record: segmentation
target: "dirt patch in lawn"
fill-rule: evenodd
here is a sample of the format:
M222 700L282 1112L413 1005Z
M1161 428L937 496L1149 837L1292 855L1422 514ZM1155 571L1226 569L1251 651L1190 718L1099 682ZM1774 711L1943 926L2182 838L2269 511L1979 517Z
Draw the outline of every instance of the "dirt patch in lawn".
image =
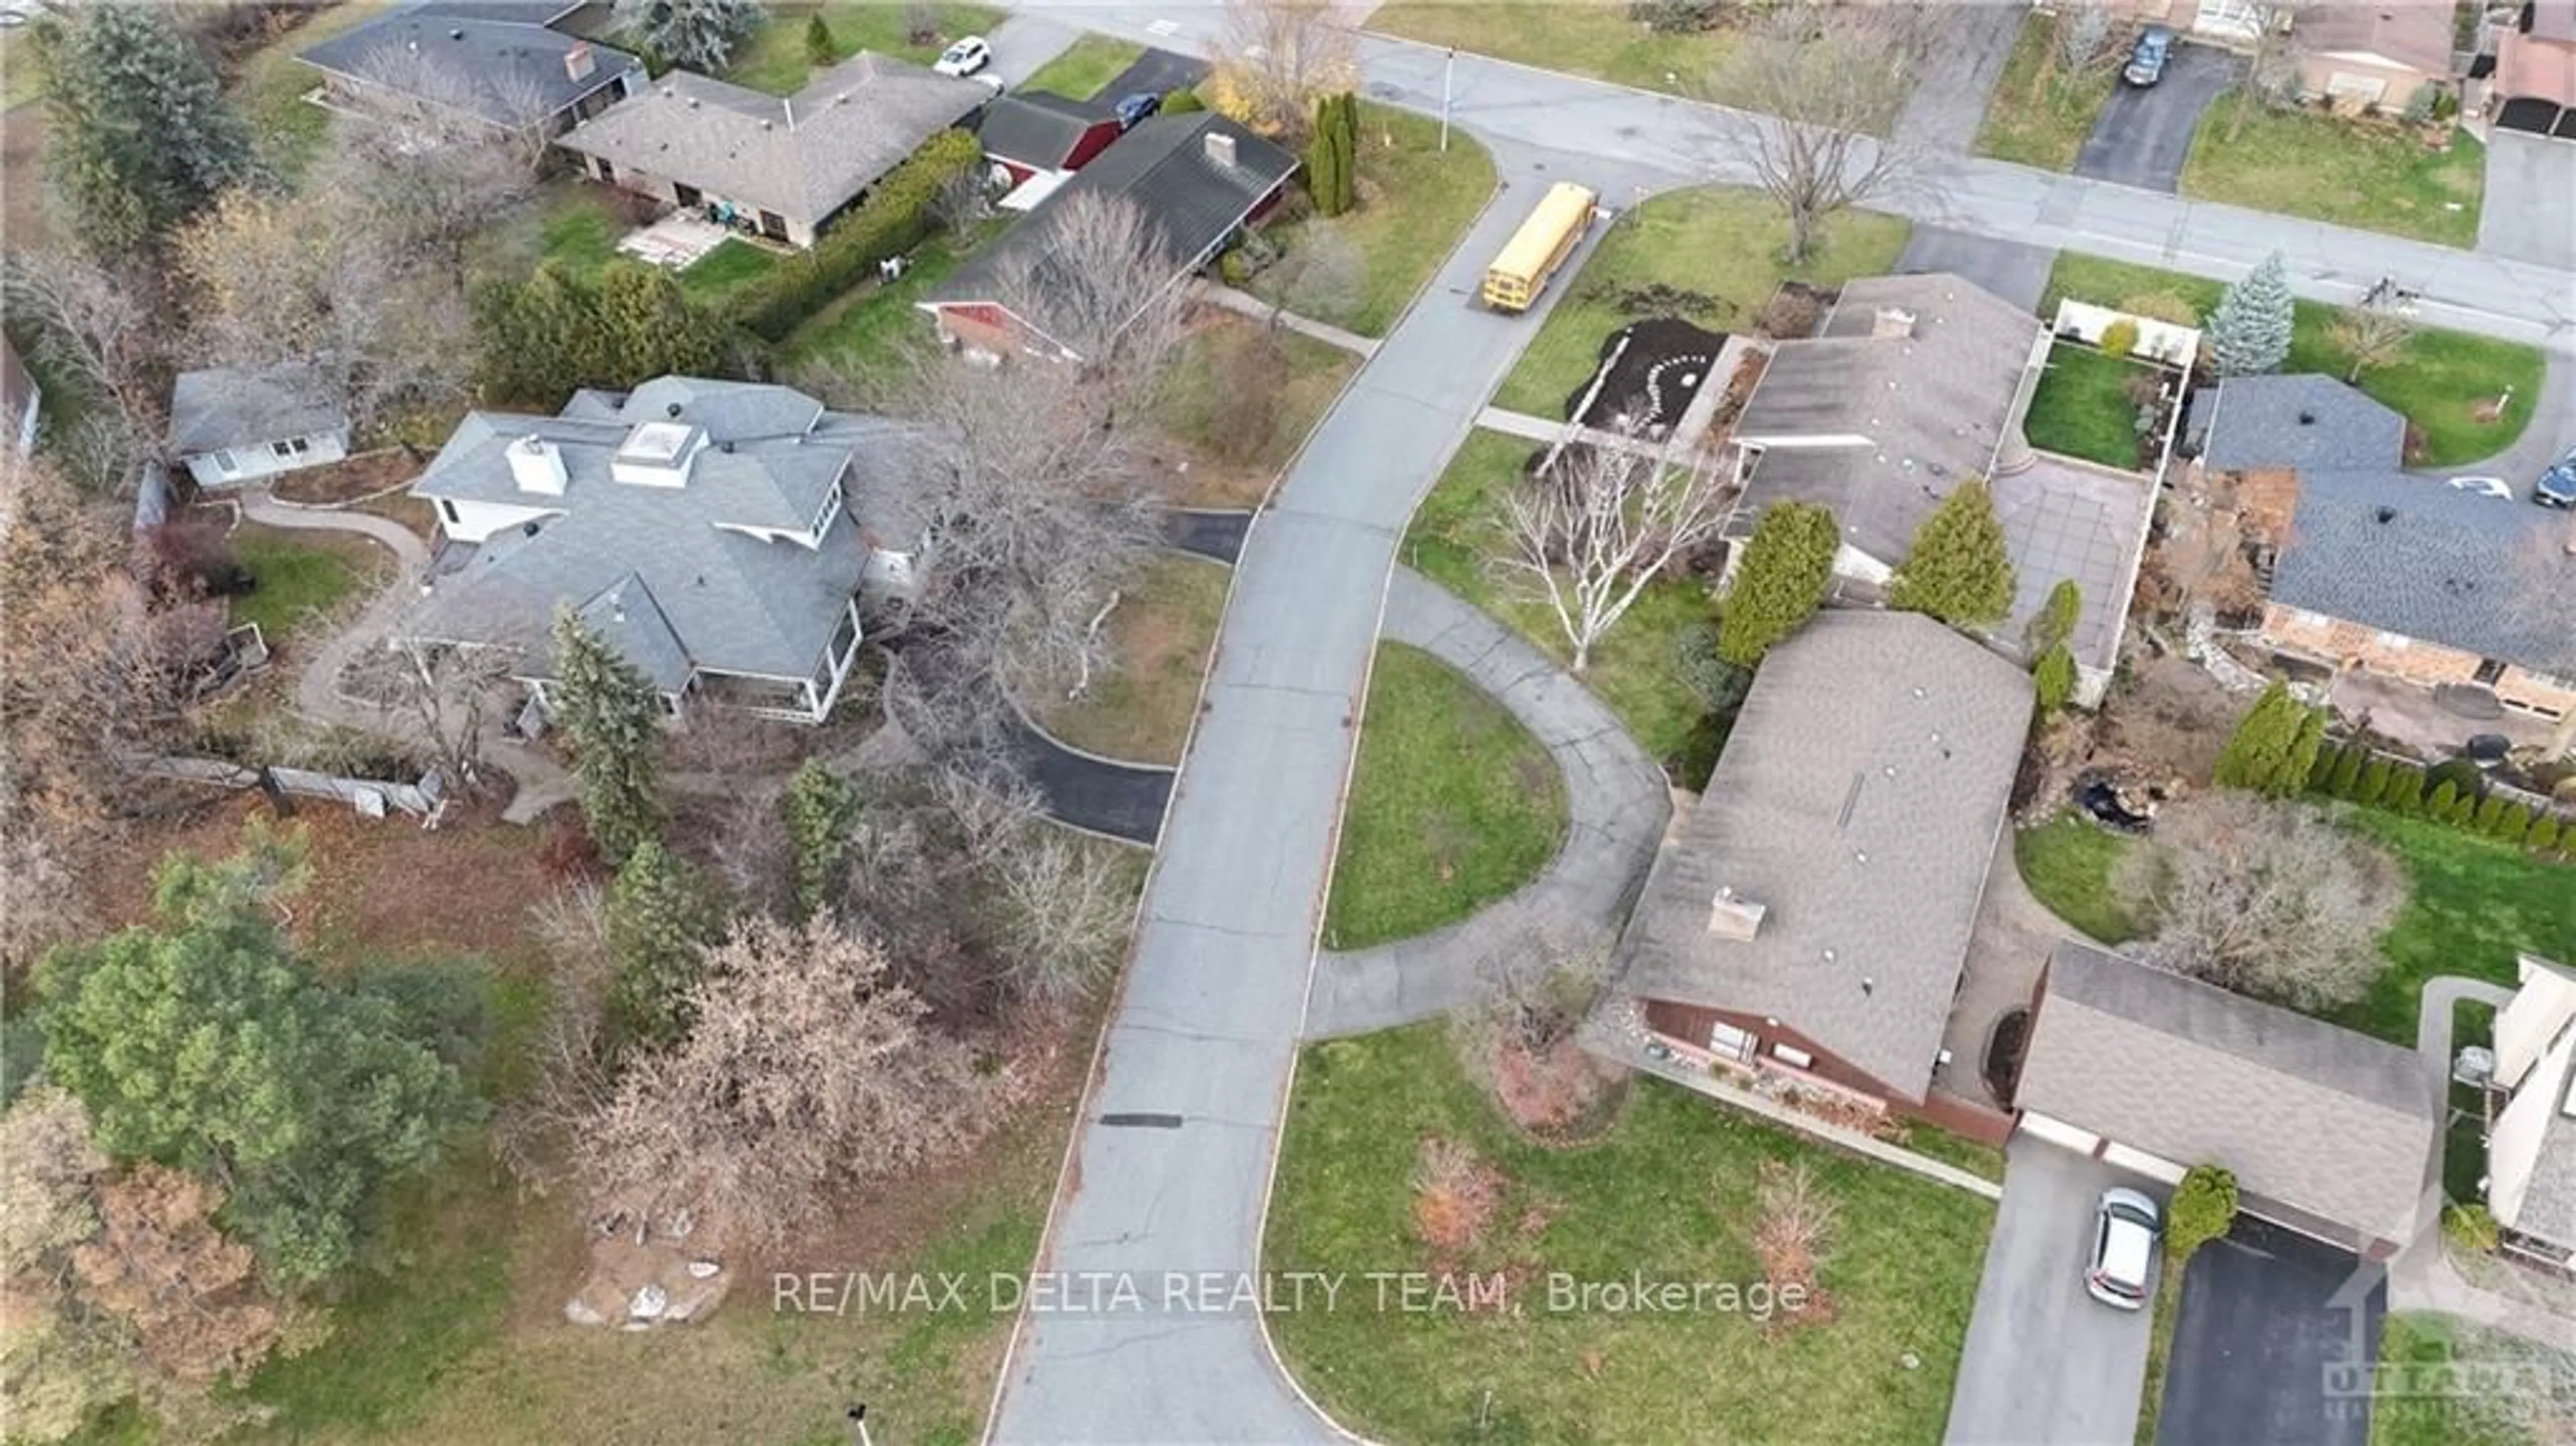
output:
M1583 425L1613 429L1633 427L1658 436L1681 420L1704 383L1726 341L1726 336L1671 316L1657 316L1621 327L1604 340L1594 377L1567 398L1564 411ZM1589 408L1583 406L1596 380L1600 387Z

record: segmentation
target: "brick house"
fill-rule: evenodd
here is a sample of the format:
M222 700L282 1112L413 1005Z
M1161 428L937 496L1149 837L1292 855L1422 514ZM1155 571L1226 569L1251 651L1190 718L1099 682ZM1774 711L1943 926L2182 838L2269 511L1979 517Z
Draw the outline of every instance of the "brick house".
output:
M1061 185L995 244L987 246L917 305L932 316L943 340L997 357L1021 353L1079 360L1068 347L1013 310L1006 290L1014 273L1045 277L1059 208L1077 196L1113 197L1132 203L1159 241L1170 284L1178 286L1275 205L1299 163L1288 152L1213 111L1154 116L1137 125Z
M2288 6L2269 0L2113 0L2114 11L2137 22L2162 24L2187 37L2230 48L2248 48L2266 23L2290 27L2288 53L2295 63L2300 94L2401 110L2420 86L2445 83L2454 76L2453 6L2446 0L2324 0L2298 8L2293 23Z
M2203 471L2289 475L2290 501L2286 527L2254 540L2271 572L2257 638L2288 658L2397 679L2417 686L2483 686L2508 708L2556 721L2576 709L2576 631L2558 600L2576 593L2549 571L2576 567L2568 518L2550 510L2462 492L2400 470L2406 422L2398 414L2332 378L2298 375L2230 379L2217 389L2208 420Z
M1657 1048L1750 1082L1802 1090L1863 1111L1925 1112L2032 709L2032 685L2018 666L1921 615L1829 609L1765 658L1705 791L1655 865L1620 951L1618 992L1634 1002Z

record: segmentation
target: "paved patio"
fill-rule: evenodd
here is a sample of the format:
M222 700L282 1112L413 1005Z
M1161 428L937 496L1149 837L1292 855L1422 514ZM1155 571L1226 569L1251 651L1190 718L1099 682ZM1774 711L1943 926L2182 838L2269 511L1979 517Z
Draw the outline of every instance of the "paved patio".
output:
M2152 516L2155 486L2151 477L2041 452L2023 469L1998 474L1993 483L1994 500L2016 571L2016 593L2009 628L2018 630L2037 614L2059 579L2074 579L2082 593L2082 611L2070 646L2080 664L2107 673L2116 663L2121 633Z
M2328 701L2344 718L2366 719L2371 730L2421 749L2447 754L2457 752L2469 737L2480 734L2503 734L2517 749L2546 742L2554 726L2546 719L2508 709L2491 718L2469 718L2446 708L2431 689L2365 673L2347 672L2333 683Z
M617 250L651 264L675 270L683 269L706 255L734 233L691 212L676 211L619 239Z

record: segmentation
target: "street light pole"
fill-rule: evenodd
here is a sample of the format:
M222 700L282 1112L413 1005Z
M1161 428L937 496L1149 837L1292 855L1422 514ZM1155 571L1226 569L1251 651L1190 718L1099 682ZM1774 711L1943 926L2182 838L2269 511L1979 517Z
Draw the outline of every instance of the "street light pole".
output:
M1444 64L1439 151L1444 153L1448 150L1452 88L1456 50L1452 47L1447 50Z
M846 1417L853 1426L853 1446L872 1446L872 1442L866 1423L867 1406L863 1403L854 1403L846 1410Z

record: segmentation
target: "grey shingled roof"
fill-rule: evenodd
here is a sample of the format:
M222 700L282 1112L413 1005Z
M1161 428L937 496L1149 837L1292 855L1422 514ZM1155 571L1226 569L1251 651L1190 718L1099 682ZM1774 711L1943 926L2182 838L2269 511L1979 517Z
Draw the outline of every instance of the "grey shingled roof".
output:
M296 58L323 71L444 105L460 103L494 125L514 126L530 121L529 106L545 117L559 113L625 75L641 86L646 76L642 61L630 53L546 28L579 5L505 3L486 5L447 0L404 7L304 49ZM576 79L567 69L566 56L584 46L592 56L591 72Z
M835 414L790 387L663 377L625 394L583 392L557 417L470 413L411 489L413 495L549 510L535 528L503 531L477 548L461 570L439 579L415 626L422 637L524 647L534 676L545 676L548 622L559 601L599 616L603 633L666 688L695 668L787 678L811 676L858 586L870 549L860 530L892 512L901 480L900 429L879 419ZM702 429L708 438L681 487L627 485L611 479L611 459L637 424L674 421ZM530 434L554 443L569 476L561 497L524 492L514 482L504 449ZM801 531L821 510L837 482L848 505L816 550L726 530L746 526ZM909 551L908 537L884 536L892 550Z
M2180 1164L2215 1163L2234 1172L2242 1191L2381 1239L2408 1240L2436 1127L2431 1090L2416 1052L2080 944L2064 943L2053 953L2015 1104Z
M1045 91L1022 91L996 98L985 110L975 128L985 154L1047 169L1060 169L1077 144L1096 126L1115 118L1095 102L1079 101Z
M2280 545L2270 596L2275 603L2554 674L2576 674L2576 625L2563 610L2535 603L2537 569L2576 567L2552 546L2565 519L2545 509L2460 492L2437 480L2382 470L2362 472L2302 472L2289 535Z
M290 362L250 371L213 367L181 373L175 380L171 402L170 445L181 458L294 438L346 433L349 419L317 370L306 364Z
M1777 1017L1905 1098L1923 1098L1949 1013L2033 706L2032 686L2019 668L1937 623L1913 614L1828 610L1765 658L1702 797L1650 881L1627 942L1623 988L1634 995ZM1712 899L1723 887L1767 910L1753 940L1733 941L1707 931Z
M833 215L939 132L956 124L990 101L993 92L980 82L947 76L895 58L863 51L815 75L795 97L782 98L692 73L675 70L565 134L557 144L627 170L685 184L811 227Z
M2236 377L2220 383L2210 406L2208 433L2202 456L2206 467L2222 470L2395 468L2403 458L2405 420L2400 414L2334 378L2310 374Z
M2044 327L2037 318L1953 273L1864 278L1847 284L1821 337L1779 343L1734 429L1743 439L1852 436L1868 438L1867 445L1810 449L1777 447L1766 450L1755 467L1738 514L1738 529L1749 529L1769 502L1786 499L1820 503L1834 509L1850 546L1885 562L1901 557L1922 521L1957 482L1986 471L2011 426L2030 358ZM1910 338L1869 335L1881 308L1913 312L1916 322Z
M1213 111L1151 117L1118 139L995 243L977 254L934 291L924 305L999 301L999 281L1034 254L1043 260L1055 215L1072 197L1084 195L1123 197L1139 209L1180 273L1199 264L1298 168L1294 156ZM1206 139L1212 133L1233 138L1236 162L1224 165L1208 154Z

